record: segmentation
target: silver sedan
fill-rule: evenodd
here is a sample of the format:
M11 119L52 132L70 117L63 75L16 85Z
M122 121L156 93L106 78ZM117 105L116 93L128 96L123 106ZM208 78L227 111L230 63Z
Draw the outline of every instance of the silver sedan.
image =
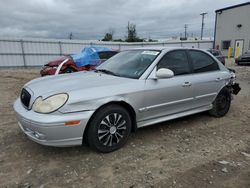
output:
M32 140L43 145L56 146L67 146L80 145L86 141L91 148L101 152L110 152L120 148L125 144L131 132L138 128L181 117L205 111L209 111L211 115L218 117L224 116L228 111L230 107L232 93L237 94L240 89L235 82L235 75L226 68L215 58L207 52L198 49L178 48L140 48L121 52L97 67L95 71L60 75L35 79L24 85L19 98L15 101L14 106L20 129Z

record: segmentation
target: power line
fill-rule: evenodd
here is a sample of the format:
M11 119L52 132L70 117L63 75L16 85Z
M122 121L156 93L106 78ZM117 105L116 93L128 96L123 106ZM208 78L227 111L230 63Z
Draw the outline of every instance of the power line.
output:
M202 20L201 31L201 41L203 37L204 25L205 25L204 20L206 14L209 14L206 12L204 12L200 14L202 16Z

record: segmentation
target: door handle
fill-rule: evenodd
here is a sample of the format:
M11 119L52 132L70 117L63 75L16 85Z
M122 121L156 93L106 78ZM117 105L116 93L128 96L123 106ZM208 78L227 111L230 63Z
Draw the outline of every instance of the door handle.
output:
M215 81L218 82L222 80L222 78L216 78Z
M191 82L184 82L182 86L185 87L190 87L192 85Z

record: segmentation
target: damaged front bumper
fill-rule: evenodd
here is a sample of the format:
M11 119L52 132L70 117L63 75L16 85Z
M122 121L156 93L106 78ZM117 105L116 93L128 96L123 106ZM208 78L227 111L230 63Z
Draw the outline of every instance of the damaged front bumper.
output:
M231 78L230 83L229 85L231 89L231 93L235 95L237 95L241 90L240 84L238 83L236 83L236 75L235 73L236 71L232 69L229 69L229 70L231 74Z
M241 88L239 84L240 83L235 83L232 85L231 86L232 89L231 90L232 94L236 95L240 92Z

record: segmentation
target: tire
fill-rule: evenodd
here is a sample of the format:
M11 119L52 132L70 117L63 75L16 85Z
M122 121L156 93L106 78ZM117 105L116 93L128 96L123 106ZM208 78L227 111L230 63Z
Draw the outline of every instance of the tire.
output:
M111 152L120 148L125 144L128 139L129 136L131 131L132 123L130 116L126 109L118 105L109 105L103 107L97 111L91 119L89 126L87 130L87 141L89 146L96 151L106 153Z
M213 107L209 112L209 114L215 117L223 117L229 110L231 103L231 94L228 88L223 88L219 93L216 98L214 102L213 103Z
M74 69L70 67L69 67L65 69L64 72L65 73L71 73L76 72L75 69Z

